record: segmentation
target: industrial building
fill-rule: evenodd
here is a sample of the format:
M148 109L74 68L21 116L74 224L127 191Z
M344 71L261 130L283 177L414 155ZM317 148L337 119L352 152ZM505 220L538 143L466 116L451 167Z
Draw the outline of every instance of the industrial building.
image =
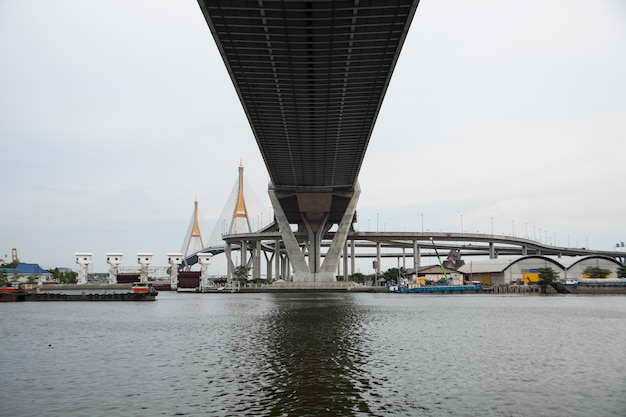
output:
M478 260L471 260L457 270L465 275L469 281L479 281L486 285L504 285L514 283L530 283L539 281L539 268L551 268L559 274L559 279L569 279L582 280L588 278L583 271L589 267L597 267L611 271L606 279L617 279L617 270L622 264L613 258L607 256L597 255L570 257L550 257L538 255L523 256Z

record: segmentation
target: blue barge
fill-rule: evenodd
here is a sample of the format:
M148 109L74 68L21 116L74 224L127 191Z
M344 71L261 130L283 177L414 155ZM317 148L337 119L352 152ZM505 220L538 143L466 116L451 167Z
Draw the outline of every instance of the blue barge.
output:
M401 287L399 292L404 293L436 293L445 294L450 293L454 294L473 293L480 293L482 288L480 285L436 285L434 286L408 287Z

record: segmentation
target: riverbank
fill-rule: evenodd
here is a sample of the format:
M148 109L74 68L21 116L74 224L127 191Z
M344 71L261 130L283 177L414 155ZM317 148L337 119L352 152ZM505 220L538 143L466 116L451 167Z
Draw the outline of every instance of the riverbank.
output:
M388 287L363 285L352 282L313 283L284 282L269 284L253 284L249 286L219 287L205 289L202 293L258 293L337 292L366 293L386 293L390 292ZM442 294L541 294L543 288L539 285L521 285L473 286L435 286L419 287L399 293ZM592 284L564 285L559 283L546 288L546 294L626 294L626 285L604 285Z

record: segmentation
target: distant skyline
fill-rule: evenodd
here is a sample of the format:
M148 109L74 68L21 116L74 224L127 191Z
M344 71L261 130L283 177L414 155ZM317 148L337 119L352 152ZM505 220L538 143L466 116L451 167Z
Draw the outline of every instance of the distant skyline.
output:
M21 260L46 267L75 267L74 252L93 252L95 272L107 271L105 252L123 252L126 265L134 265L136 252L153 252L155 264L167 264L166 252L180 252L196 198L208 227L214 229L235 182L240 159L252 188L267 205L268 174L238 98L197 3L137 0L28 2L7 0L0 3L0 120L2 192L3 201L0 218L0 257L17 248ZM609 251L626 239L626 193L624 189L626 142L626 3L619 0L602 0L591 2L486 0L475 2L421 0L382 106L359 177L362 192L357 210L359 230L460 231L525 236L553 244ZM216 259L209 273L225 273L225 263ZM396 266L393 259L383 269Z

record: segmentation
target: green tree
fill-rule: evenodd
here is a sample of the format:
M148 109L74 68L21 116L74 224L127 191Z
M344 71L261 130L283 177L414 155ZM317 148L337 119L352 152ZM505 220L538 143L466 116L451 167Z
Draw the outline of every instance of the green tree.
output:
M398 283L401 276L406 272L405 268L391 268L389 269L383 273L383 276L388 284L391 281Z
M552 268L550 267L547 267L543 268L538 268L539 278L539 283L542 285L548 285L558 278L559 274Z
M617 276L620 278L626 278L626 265L622 265L618 267L617 272Z
M18 261L11 261L13 262L7 263L2 265L2 268L16 268L19 263L20 265L20 262Z
M601 268L597 266L587 266L589 267L585 268L584 273L586 275L590 278L607 278L609 275L611 271L607 269Z
M5 285L8 281L8 276L6 270L7 269L0 269L0 285Z
M70 272L59 272L58 275L57 279L59 283L70 284L77 283L77 273L73 271L68 271Z
M365 283L365 275L359 272L358 272L350 275L349 278L351 281L358 283L363 284Z
M244 282L244 283L248 282L249 273L251 269L250 267L241 265L237 267L236 267L233 272L233 280L240 282Z
M538 268L539 280L539 284L541 287L541 292L545 294L547 291L547 286L553 283L557 279L559 274L553 268L549 267L542 268Z

